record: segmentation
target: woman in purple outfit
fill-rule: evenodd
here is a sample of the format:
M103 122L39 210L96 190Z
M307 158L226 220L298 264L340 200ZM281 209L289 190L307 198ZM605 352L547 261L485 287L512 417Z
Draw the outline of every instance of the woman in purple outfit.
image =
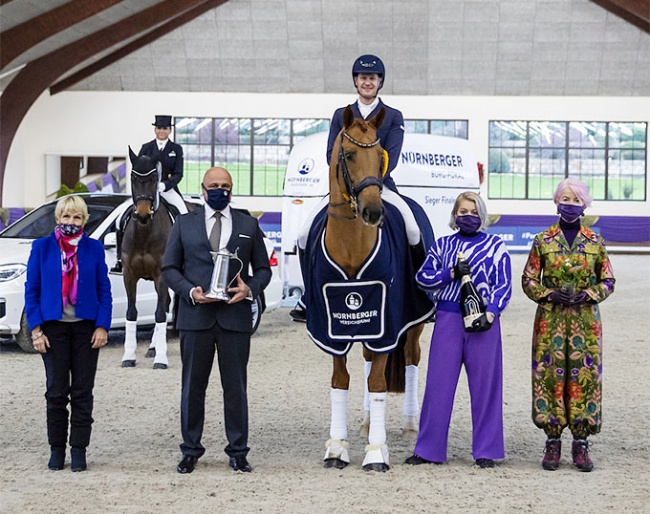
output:
M452 211L450 226L458 232L441 238L429 250L426 260L415 277L422 290L435 293L437 301L437 317L431 341L426 387L423 400L419 433L413 455L406 460L406 464L443 463L447 461L447 441L455 393L461 368L464 363L468 379L473 425L473 455L476 465L482 468L494 468L494 459L504 459L502 399L502 345L499 319L511 296L511 262L504 243L498 236L484 232L487 222L487 212L484 201L474 191L459 194ZM478 321L477 331L466 333L460 308L461 277L469 274L483 300L486 312ZM463 253L466 261L457 262L459 252Z

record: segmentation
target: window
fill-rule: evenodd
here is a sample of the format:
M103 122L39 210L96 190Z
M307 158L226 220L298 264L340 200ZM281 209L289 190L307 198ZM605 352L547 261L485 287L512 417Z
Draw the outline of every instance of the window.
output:
M430 134L468 139L468 120L405 120L405 132L410 133L419 133Z
M184 177L178 187L182 193L200 193L203 175L210 166L226 167L233 177L233 194L246 196L282 196L284 176L290 152L296 142L312 134L329 130L330 121L326 119L309 118L303 119L259 118L189 118L176 118L174 141L182 145L184 152ZM406 132L427 133L466 138L468 122L461 120L406 120L405 125Z
M542 121L491 121L489 131L488 197L496 199L551 199L558 182L567 177L573 177L582 181L589 187L591 195L598 200L635 200L644 201L646 196L647 154L646 142L647 122L564 122Z

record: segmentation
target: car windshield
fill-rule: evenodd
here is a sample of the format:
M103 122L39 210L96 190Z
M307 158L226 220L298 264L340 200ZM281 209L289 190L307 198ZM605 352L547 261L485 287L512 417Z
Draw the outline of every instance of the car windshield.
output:
M49 235L54 228L55 224L54 212L56 206L56 202L51 202L35 209L13 224L0 234L0 238L36 239ZM106 218L116 207L122 204L127 196L117 196L89 197L84 198L88 206L90 217L84 228L86 233L91 234Z

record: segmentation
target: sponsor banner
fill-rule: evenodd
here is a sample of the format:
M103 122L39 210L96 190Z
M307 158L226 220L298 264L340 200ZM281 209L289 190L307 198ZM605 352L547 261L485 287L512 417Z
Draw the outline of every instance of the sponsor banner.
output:
M537 234L547 229L549 225L543 226L502 226L497 224L487 228L486 232L497 235L504 241L509 250L514 251L529 251L533 241ZM592 225L591 229L598 233L600 230Z
M329 338L333 340L352 341L367 341L379 339L384 336L384 313L386 302L386 285L380 281L359 281L357 282L331 283L323 285L323 291L327 314Z
M326 155L328 132L323 132L308 137L295 144L289 157L285 178L283 196L299 198L317 196L321 197L329 193L329 167L326 160Z
M470 145L467 140L463 139L425 134L405 134L404 142L397 166L391 174L401 191L401 186L454 188L473 189L479 187L479 180L477 162Z

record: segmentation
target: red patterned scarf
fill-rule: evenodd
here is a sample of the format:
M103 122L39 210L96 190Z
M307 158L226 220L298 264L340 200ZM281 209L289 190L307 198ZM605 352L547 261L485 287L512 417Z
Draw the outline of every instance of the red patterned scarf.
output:
M62 296L64 309L69 303L76 305L78 286L78 275L77 248L83 234L83 232L73 236L67 236L63 234L57 229L54 234L61 250L62 270Z

